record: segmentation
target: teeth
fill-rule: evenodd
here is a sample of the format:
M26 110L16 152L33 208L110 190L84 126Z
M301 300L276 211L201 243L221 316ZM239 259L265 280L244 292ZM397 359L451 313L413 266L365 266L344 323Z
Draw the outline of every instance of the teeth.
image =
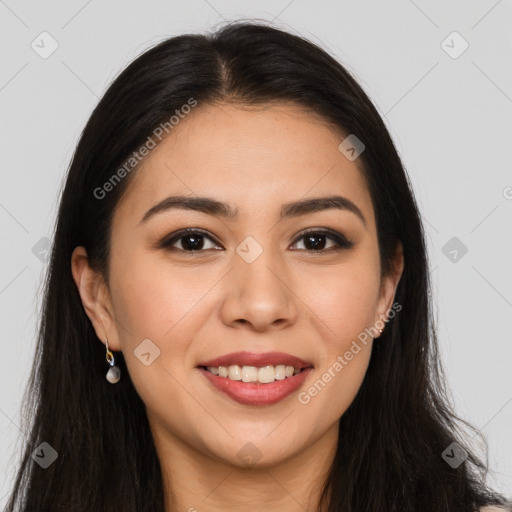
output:
M239 380L246 382L272 383L276 380L282 380L294 376L301 372L301 368L294 368L293 366L279 365L269 365L262 367L246 366L232 365L228 367L221 366L215 367L208 366L207 369L212 374L228 378L231 380Z
M257 382L258 380L258 368L250 366L243 366L241 371L242 377L241 381L246 382Z
M228 375L229 379L234 380L241 380L242 378L242 372L240 366L236 365L233 365L228 367Z
M290 376L286 374L286 366L284 365L277 365L275 368L275 379L278 380L283 380L286 376Z
M275 368L272 366L264 366L266 367L259 368L258 371L258 382L263 383L270 383L274 381L275 381Z

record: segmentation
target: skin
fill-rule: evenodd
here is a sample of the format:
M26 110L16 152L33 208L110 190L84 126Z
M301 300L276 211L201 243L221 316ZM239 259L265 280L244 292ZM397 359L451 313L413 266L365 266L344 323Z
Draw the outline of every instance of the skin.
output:
M317 116L294 104L280 103L255 108L223 104L198 105L144 161L116 209L113 220L109 284L90 268L84 247L75 248L70 265L86 312L103 344L107 336L110 349L123 352L132 381L145 404L163 472L168 511L267 509L290 511L316 511L319 495L337 446L339 420L354 399L366 373L373 339L306 405L299 402L297 395L318 380L349 348L360 333L388 315L403 268L402 245L397 246L393 273L382 279L373 206L357 160L349 161L337 148L346 136ZM315 367L301 388L277 404L262 406L243 405L218 392L195 368L202 361L238 350L287 352L310 362ZM231 220L187 210L167 210L140 224L145 213L162 199L177 194L212 197L239 209L239 219ZM349 198L363 213L367 226L350 210L329 209L279 221L278 215L283 202L337 194ZM203 252L185 254L187 240L177 238L172 249L158 248L159 241L186 227L202 228L213 236L204 240ZM300 233L309 228L330 228L354 242L353 248L330 251L336 243L327 237L325 247L315 252ZM134 349L148 337L161 350L160 356L147 367L134 356ZM249 235L263 247L262 255L249 264L237 254L236 247ZM238 451L249 442L257 448L257 463L244 462Z

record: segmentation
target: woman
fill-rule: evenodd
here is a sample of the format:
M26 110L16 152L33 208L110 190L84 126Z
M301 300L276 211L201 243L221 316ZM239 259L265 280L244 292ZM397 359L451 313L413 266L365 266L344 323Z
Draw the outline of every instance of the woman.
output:
M422 223L407 177L386 128L367 95L341 65L317 46L297 36L260 24L230 24L212 35L185 35L166 40L137 58L112 84L92 114L76 150L62 196L47 282L39 341L30 384L31 435L7 510L125 511L230 510L388 511L491 511L490 505L510 507L510 502L485 486L485 466L468 444L445 397L431 310L429 277Z

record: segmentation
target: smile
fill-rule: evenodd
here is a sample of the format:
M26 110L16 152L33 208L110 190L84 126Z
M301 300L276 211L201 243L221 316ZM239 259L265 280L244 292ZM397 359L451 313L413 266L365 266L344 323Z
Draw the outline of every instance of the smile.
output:
M237 381L247 382L245 383L256 382L263 384L271 383L277 380L283 380L301 372L303 369L287 365L280 364L278 365L269 365L261 367L251 366L231 365L227 367L223 366L216 367L212 366L205 367L206 370L215 375Z

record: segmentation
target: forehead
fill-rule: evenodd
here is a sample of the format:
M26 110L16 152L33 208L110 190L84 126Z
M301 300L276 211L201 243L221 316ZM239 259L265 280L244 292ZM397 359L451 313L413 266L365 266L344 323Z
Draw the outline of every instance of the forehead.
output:
M200 104L189 114L183 117L164 140L146 156L130 183L117 208L124 220L137 214L139 220L150 207L171 194L209 196L232 204L239 212L239 217L261 215L263 209L275 215L282 203L301 198L338 194L347 197L358 205L369 221L373 215L371 202L364 178L357 161L350 161L339 151L338 146L347 135L320 117L295 104L283 103L252 107L223 104Z

